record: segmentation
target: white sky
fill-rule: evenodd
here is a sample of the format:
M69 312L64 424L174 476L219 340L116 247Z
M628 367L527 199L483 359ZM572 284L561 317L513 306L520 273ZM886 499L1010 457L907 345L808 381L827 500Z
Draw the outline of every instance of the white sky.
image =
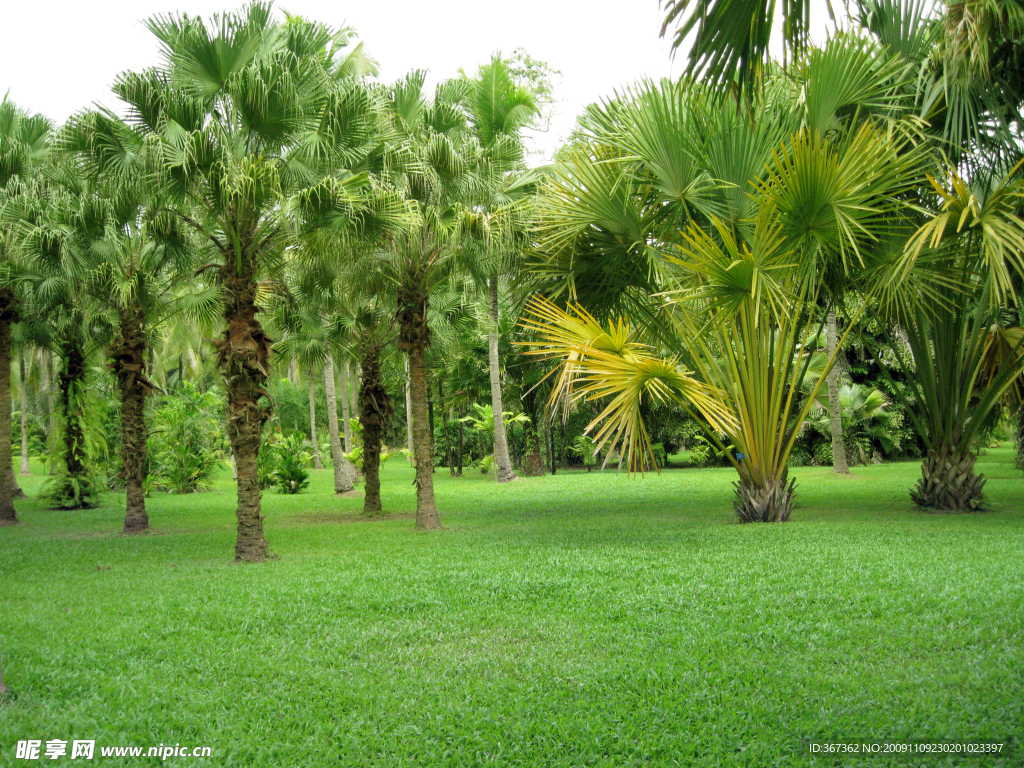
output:
M454 76L461 67L471 73L497 50L509 55L518 46L562 72L561 82L556 84L557 116L549 134L538 137L538 151L549 152L569 134L582 107L641 77L677 74L682 68L683 54L673 66L667 43L658 37L661 19L658 0L436 0L387 0L340 3L327 0L279 0L275 7L335 26L352 25L382 68L381 80L392 81L415 67L429 70L432 81ZM140 69L157 63L156 39L141 25L141 20L157 13L177 11L206 16L219 10L239 8L243 2L232 0L101 0L92 3L87 0L6 0L1 16L5 36L0 48L0 93L8 91L18 106L45 114L58 122L96 101L114 107L108 88L118 71ZM819 11L816 26L822 29L825 15Z

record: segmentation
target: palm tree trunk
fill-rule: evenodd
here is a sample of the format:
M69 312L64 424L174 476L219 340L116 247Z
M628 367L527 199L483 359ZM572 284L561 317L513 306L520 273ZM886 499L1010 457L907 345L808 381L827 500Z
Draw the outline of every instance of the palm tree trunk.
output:
M741 523L757 522L784 522L788 520L792 511L795 498L795 478L787 482L787 473L778 481L773 480L757 485L748 477L743 476L741 471L741 480L734 483L737 498L734 503L735 510Z
M382 514L379 473L382 436L388 420L394 410L392 401L382 381L379 356L380 348L371 342L364 347L359 395L360 403L359 417L362 428L363 449L364 501L364 514L368 516L377 516Z
M325 386L328 414L328 425L333 469L335 494L348 492L353 490L352 476L347 461L343 456L339 431L333 355L328 354L324 368ZM347 392L342 402L347 403ZM347 406L345 409L347 417Z
M410 363L408 358L405 359L405 389L406 411L407 435L407 447L410 452L409 461L415 463L414 439L413 430L413 413Z
M10 525L18 522L13 500L13 472L11 450L11 408L10 383L11 361L11 325L18 320L13 291L6 289L0 292L0 470L0 509L0 525Z
M976 457L969 447L942 445L929 450L922 465L922 478L911 492L911 499L920 506L945 511L980 511L983 507L983 491L986 479L974 471Z
M271 413L271 407L259 401L270 396L266 388L272 340L266 336L257 318L255 270L244 261L240 275L234 271L236 255L228 252L221 270L226 328L222 339L214 341L227 395L227 431L237 468L237 517L236 561L261 562L270 556L269 546L264 534L261 507L262 492L258 484L257 461L262 439L262 430Z
M850 474L845 448L839 397L839 366L834 364L827 377L827 384L830 418L830 429L832 445L833 471L842 474ZM827 315L827 351L830 359L835 355L838 341L836 314L831 308Z
M20 421L21 431L21 461L20 474L25 475L30 474L31 470L29 460L28 431L28 401L27 396L26 365L24 351L22 348L19 355L19 363L21 390L20 395L21 417Z
M315 389L315 385L312 366L310 366L308 379L309 381L309 396L310 426L314 469L321 470L324 468L319 455L319 447L316 428Z
M1018 406L1016 428L1016 463L1018 468L1024 469L1024 403L1020 403Z
M64 485L55 490L54 497L61 499L61 505L65 508L88 508L96 505L94 481L89 475L83 430L84 386L87 370L87 362L84 355L82 341L76 338L66 338L62 345L62 367L57 376L58 382L59 405L64 424L63 436L64 440L63 453L66 477L57 479Z
M149 528L143 487L147 454L147 433L145 419L145 399L153 387L146 377L146 343L144 317L140 306L136 305L129 311L120 312L119 335L110 348L111 366L118 381L122 412L121 425L123 449L121 476L126 483L126 509L123 532L127 534L141 533Z
M425 352L430 343L430 329L427 321L428 305L428 294L423 285L422 275L414 275L412 280L402 285L397 296L399 333L398 348L407 353L409 380L407 395L410 409L416 476L417 501L416 524L418 528L430 530L439 529L441 525L434 495L432 472L432 437L429 433L427 414L426 365Z
M426 366L425 351L422 347L415 347L409 351L410 393L412 417L417 496L416 526L428 530L439 529L441 525L434 495L432 475L432 443L427 416Z
M501 386L499 348L499 322L498 281L496 276L492 276L489 281L489 310L491 325L488 338L489 364L489 373L494 426L494 459L496 466L496 477L498 482L508 482L517 479L510 460L508 442L504 422Z
M463 415L460 408L460 418L458 424L458 437L457 446L458 452L456 464L457 464L457 469L456 476L462 477L463 473L464 439L464 424L461 420Z
M357 401L353 400L352 404L356 406L355 412L350 406L349 385L349 380L348 371L350 363L347 359L340 367L342 398L342 406L343 428L345 452L351 453L354 449L351 422L352 415L358 414ZM356 387L354 381L353 383L353 391Z

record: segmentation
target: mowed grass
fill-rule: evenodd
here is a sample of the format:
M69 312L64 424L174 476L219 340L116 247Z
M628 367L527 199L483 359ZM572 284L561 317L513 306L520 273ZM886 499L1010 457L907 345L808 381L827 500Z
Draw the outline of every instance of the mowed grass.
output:
M15 742L24 739L95 739L98 765L162 765L157 758L99 758L100 746L210 746L212 758L167 758L167 765L264 766L583 766L1024 765L1024 481L1007 448L982 458L991 509L983 514L934 515L914 509L906 492L920 472L914 463L858 468L850 478L813 468L799 469L799 508L788 524L739 526L731 512L732 470L675 470L633 479L612 472L566 473L499 486L487 477L434 475L444 532L415 531L413 470L395 458L384 467L384 502L394 519L362 521L361 498L334 498L329 471L315 473L310 494L264 496L267 536L278 560L258 565L233 565L234 497L228 476L209 494L148 499L154 535L121 537L123 497L111 493L103 509L62 513L19 501L20 526L0 530L0 646L4 675L17 697L0 705L0 765L15 764ZM1007 744L1001 757L811 757L808 741L999 741ZM30 495L43 478L21 478Z

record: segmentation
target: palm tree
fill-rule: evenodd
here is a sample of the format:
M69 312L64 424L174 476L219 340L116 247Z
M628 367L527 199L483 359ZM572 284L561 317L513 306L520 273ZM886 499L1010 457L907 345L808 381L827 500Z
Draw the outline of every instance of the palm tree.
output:
M1024 183L1017 176L1020 165L998 183L986 188L986 178L974 178L974 188L949 169L948 186L934 185L942 207L912 238L903 257L908 264L927 260L952 277L922 295L911 295L893 303L892 316L902 330L906 348L895 334L888 335L888 347L906 376L908 392L897 390L927 448L921 479L910 495L919 506L943 510L976 510L982 508L984 477L976 473L972 442L1003 397L1024 372L1024 336L1000 328L1002 309L1011 296L1014 273L1024 276L1024 222L1019 213L1024 202Z
M112 313L114 333L108 349L111 369L118 383L121 404L122 474L127 494L124 533L141 533L149 528L144 489L147 458L146 400L157 387L149 378L152 333L172 315L182 311L209 321L215 318L219 297L213 289L175 296L174 292L196 269L195 248L177 218L168 214L166 195L157 183L160 178L149 172L155 165L139 132L101 112L86 112L71 119L58 138L58 146L72 157L73 171L93 179L92 189L82 189L80 194L91 195L94 221L81 222L94 228L95 243L87 251L86 274L81 275L94 301Z
M376 194L366 174L348 172L377 137L380 126L372 94L351 72L344 51L351 34L291 16L283 23L272 20L270 4L252 3L240 12L215 15L209 24L183 14L152 17L146 24L161 43L162 63L157 69L120 75L113 90L130 107L130 124L161 147L164 171L178 197L173 212L201 236L209 253L209 268L223 298L224 335L214 343L227 394L229 439L237 466L238 490L236 560L260 561L271 554L264 533L256 461L271 408L265 399L272 344L258 319L260 278L277 270L289 232L285 216L294 216L300 234L352 230L367 222L383 227L400 226L408 216L397 198Z
M511 463L505 426L501 417L503 411L500 357L498 349L499 313L499 288L503 274L518 273L519 257L526 244L524 234L527 223L526 206L532 197L534 176L524 171L524 149L521 132L539 112L533 93L515 83L507 62L496 55L487 65L482 66L473 81L468 100L471 127L480 146L474 169L480 191L473 202L480 226L486 234L483 246L489 311L488 351L496 476L500 483L516 479Z
M46 154L50 123L43 115L32 115L16 106L5 95L0 104L0 405L0 475L0 526L17 522L13 501L14 493L13 474L7 472L7 467L11 465L10 410L6 405L10 402L11 326L19 320L16 269L20 256L18 227L25 196L29 194L31 177Z
M809 369L817 303L838 293L848 275L889 275L878 243L888 236L920 174L912 124L870 111L845 130L834 116L857 104L886 104L891 98L884 76L881 90L842 87L865 57L855 43L839 40L824 66L821 77L800 84L802 99L792 102L790 81L781 78L765 85L774 107L751 124L731 106L708 101L701 89L666 83L642 87L590 113L593 140L557 167L540 203L541 289L579 303L567 311L534 302L537 354L564 360L554 396L609 396L598 441L624 439L631 464L638 467L651 450L641 415L643 401L674 402L697 409L714 428L709 433L739 472L736 509L741 520L786 520L791 512L793 485L787 479L786 462L806 413L795 394ZM611 316L626 313L636 321L599 325L585 309ZM834 351L814 386L820 388L835 359ZM687 378L676 368L684 361L696 374Z

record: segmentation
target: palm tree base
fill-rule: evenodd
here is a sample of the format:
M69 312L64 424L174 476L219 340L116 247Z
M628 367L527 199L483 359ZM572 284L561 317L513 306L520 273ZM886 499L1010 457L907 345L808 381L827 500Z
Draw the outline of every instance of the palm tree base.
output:
M733 504L740 523L759 522L786 522L789 518L795 501L795 478L788 481L784 475L779 481L775 481L758 488L745 479L734 483L737 498Z
M929 453L922 465L922 477L915 488L911 490L911 498L918 506L945 511L980 511L983 507L983 489L986 481L984 477L974 471L976 457L968 450L965 454L948 452Z

